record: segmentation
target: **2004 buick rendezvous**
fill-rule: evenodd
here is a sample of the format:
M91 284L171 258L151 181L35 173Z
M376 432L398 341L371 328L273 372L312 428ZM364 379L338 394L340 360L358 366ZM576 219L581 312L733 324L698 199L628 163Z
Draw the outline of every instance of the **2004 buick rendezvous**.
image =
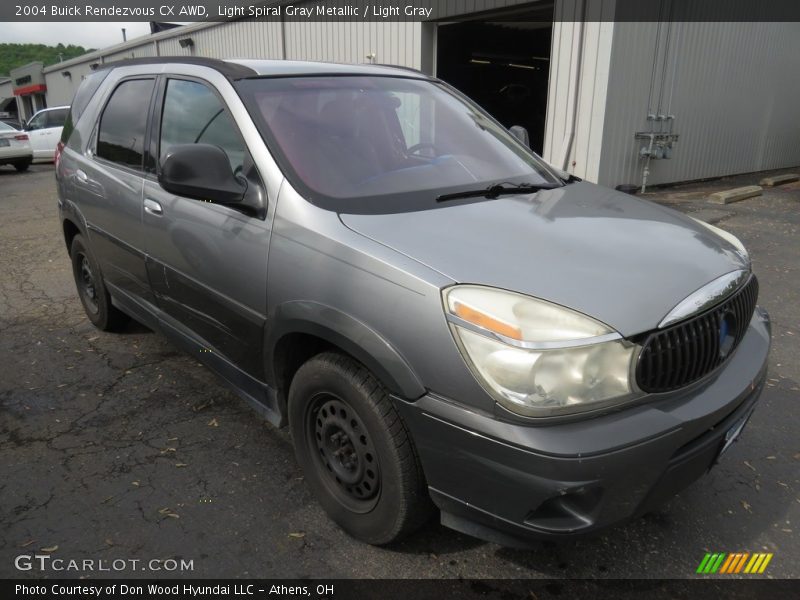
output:
M581 535L640 513L704 473L742 430L762 389L770 340L768 316L756 306L758 286L745 248L730 234L659 206L569 177L547 165L472 102L436 79L397 68L286 62L165 58L108 64L85 79L73 102L56 166L60 213L81 302L93 324L111 330L126 314L162 332L214 370L278 426L288 422L306 480L330 516L350 534L369 543L385 544L418 527L435 503L445 525L509 545L527 538Z

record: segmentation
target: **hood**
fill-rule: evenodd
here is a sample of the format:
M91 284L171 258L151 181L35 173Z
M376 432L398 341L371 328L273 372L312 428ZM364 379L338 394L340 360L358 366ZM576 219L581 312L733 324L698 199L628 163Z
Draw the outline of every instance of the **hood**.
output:
M748 266L732 245L682 213L583 181L555 189L526 195L504 196L497 199L447 203L428 210L379 215L341 214L340 218L348 228L418 261L459 283L479 284L511 290L563 305L602 321L626 337L656 328L665 315L682 300L720 275Z

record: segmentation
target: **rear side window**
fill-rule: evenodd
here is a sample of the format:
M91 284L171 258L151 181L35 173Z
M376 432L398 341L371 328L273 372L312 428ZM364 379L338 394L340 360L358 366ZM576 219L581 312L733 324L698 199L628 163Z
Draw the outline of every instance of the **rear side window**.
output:
M47 118L46 123L46 127L63 127L68 113L68 109L55 109L53 110L47 111L46 116Z
M110 68L105 70L94 72L84 78L79 87L73 99L63 127L61 139L63 143L67 142L75 126L88 105L91 99L102 83L110 72Z
M245 145L230 115L214 92L204 84L186 80L172 79L168 81L164 102L161 129L159 160L161 164L172 146L179 144L205 143L220 147L227 155L234 172L243 165L245 153Z
M142 169L144 141L149 101L154 87L154 80L149 79L123 81L114 91L103 112L100 122L97 140L96 156L128 167Z

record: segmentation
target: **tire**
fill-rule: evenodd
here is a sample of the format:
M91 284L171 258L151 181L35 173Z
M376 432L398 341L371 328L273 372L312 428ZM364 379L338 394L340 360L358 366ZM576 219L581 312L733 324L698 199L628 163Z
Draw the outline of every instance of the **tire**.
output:
M112 331L120 329L130 319L113 305L96 260L88 249L82 236L78 234L73 238L70 251L73 273L79 297L88 318L99 329L105 331Z
M31 161L25 161L27 162L22 162L14 163L14 166L18 173L19 172L23 172L27 171L31 164Z
M352 359L338 353L328 352L314 356L297 371L290 387L288 402L289 422L297 458L309 486L330 518L354 538L376 546L391 543L411 533L426 521L432 510L424 478L411 437L384 388L367 369Z

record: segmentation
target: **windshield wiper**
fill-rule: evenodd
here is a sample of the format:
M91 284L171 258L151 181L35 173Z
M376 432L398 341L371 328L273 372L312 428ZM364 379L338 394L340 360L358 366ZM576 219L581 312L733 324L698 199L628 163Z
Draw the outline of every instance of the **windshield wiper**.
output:
M541 190L550 190L562 186L556 183L540 183L534 184L530 183L508 184L499 183L479 190L467 190L463 192L455 192L451 194L443 194L435 199L438 202L446 202L449 200L458 200L462 198L485 198L494 199L504 195L517 194L532 194Z
M541 190L553 189L562 186L554 183L530 184L525 182L521 184L496 184L482 189L470 190L440 195L436 199L437 202L442 202L459 199L478 197L482 197L494 199L502 195L525 194L535 193Z

